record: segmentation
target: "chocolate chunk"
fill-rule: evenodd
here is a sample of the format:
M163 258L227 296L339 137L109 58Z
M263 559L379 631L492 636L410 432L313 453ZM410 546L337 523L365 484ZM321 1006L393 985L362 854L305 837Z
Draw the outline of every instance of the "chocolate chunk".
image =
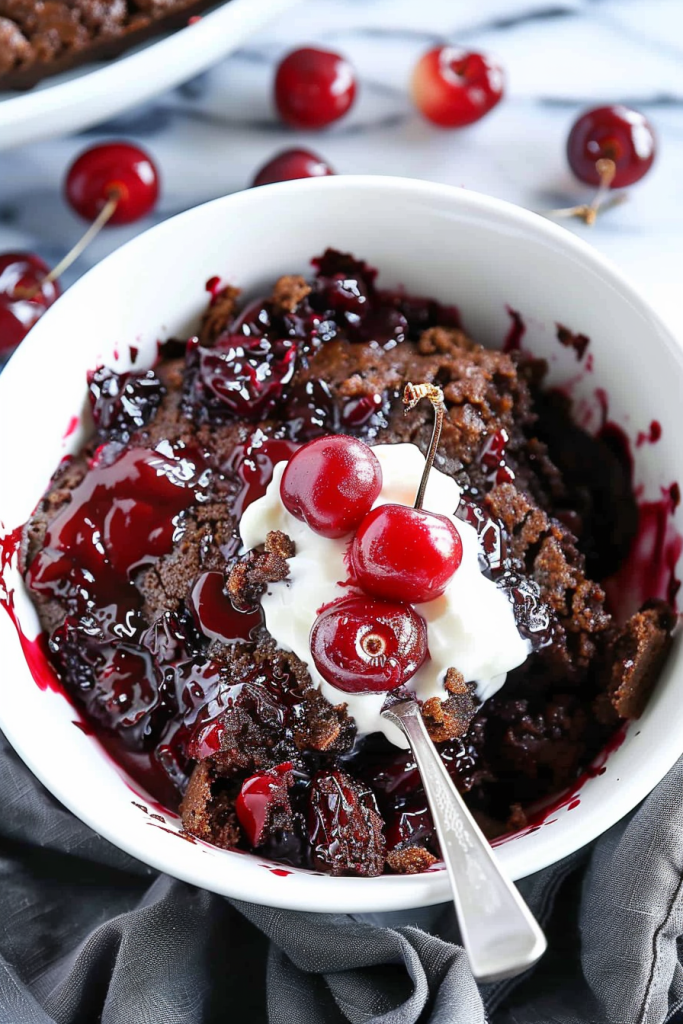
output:
M269 533L271 550L268 550L268 541L264 553L251 552L233 566L228 577L227 586L228 593L236 608L249 609L255 607L266 590L269 583L280 583L288 578L290 570L287 559L291 554L282 556L277 550L291 551L293 546L285 534Z
M228 327L235 314L238 299L240 294L240 290L231 286L226 286L213 297L211 303L203 316L199 336L201 344L205 346L211 346Z
M206 762L202 762L194 769L180 807L181 818L184 828L188 833L222 848L235 848L241 843L241 833L234 807L234 799L222 783L216 779L211 766Z
M428 731L433 741L439 743L466 735L478 707L475 683L466 683L462 674L452 667L447 672L444 685L450 696L443 701L436 697L431 698L423 703L422 714Z
M286 275L278 279L273 289L272 300L275 307L280 311L294 313L299 305L311 292L311 287L301 275Z
M636 718L641 715L656 681L671 644L671 632L675 623L675 617L665 602L653 602L628 620L615 640L613 651L614 658L609 683L610 700L620 718Z
M437 857L423 847L412 846L393 850L387 854L387 865L393 872L401 874L415 874L428 870L433 864L437 863Z

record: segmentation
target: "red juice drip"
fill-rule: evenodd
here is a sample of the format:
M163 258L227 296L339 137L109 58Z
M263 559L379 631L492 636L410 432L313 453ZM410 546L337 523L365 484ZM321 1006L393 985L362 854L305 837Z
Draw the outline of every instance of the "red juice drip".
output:
M293 766L290 762L285 762L268 771L257 773L244 781L235 805L237 816L252 846L258 845L273 807L287 798L286 776L292 772Z
M512 321L511 325L504 341L502 349L504 353L508 353L521 350L521 342L526 332L526 326L522 318L521 314L510 307L506 305L506 309Z
M8 584L7 575L12 562L20 547L24 526L20 526L0 537L0 607L4 608L16 630L27 665L35 682L41 690L50 690L63 693L63 688L56 672L49 660L47 635L43 632L34 639L29 639L21 627L16 614L13 591Z
M62 439L65 441L75 432L79 424L79 416L72 416L70 419Z
M215 301L222 288L220 276L213 276L207 280L205 285L205 289L211 296L211 303L212 305Z
M679 486L674 483L668 488L661 488L662 498L656 501L639 501L638 506L638 528L628 557L621 567L604 585L611 606L620 618L627 616L649 599L657 598L666 600L675 608L681 581L676 576L676 568L683 549L683 539L673 519L673 514L680 498Z
M661 425L657 420L653 420L650 424L648 432L639 432L636 441L636 447L641 447L644 443L654 444L658 442L662 435L662 430Z
M666 488L661 488L661 499L652 501L639 499L637 530L628 556L617 572L603 583L610 609L617 619L623 621L650 599L663 599L675 607L680 584L675 574L677 564L683 549L683 538L672 517L680 500L680 486L675 482ZM601 388L594 391L601 409L601 425L596 435L619 457L632 482L634 473L634 463L631 442L621 427L609 419L609 402L607 392ZM662 429L659 421L653 420L647 435L640 433L636 441L636 448L646 442L655 443L661 438ZM639 488L633 492L639 497Z

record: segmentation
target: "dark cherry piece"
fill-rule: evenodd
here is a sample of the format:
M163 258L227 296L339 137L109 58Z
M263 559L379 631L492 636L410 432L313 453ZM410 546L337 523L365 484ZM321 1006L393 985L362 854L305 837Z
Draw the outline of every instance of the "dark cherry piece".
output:
M307 47L293 51L284 58L277 69L274 86L275 103L282 120L292 127L299 129L319 129L337 120L348 112L354 101L356 93L356 81L352 65L336 52Z
M363 596L350 596L336 601L320 613L313 626L310 640L312 657L320 674L332 685L346 692L377 692L390 691L408 681L422 664L427 656L427 629L424 620L408 605L374 600Z
M89 221L95 220L110 200L116 199L116 206L108 219L111 224L129 224L148 214L156 204L159 192L159 175L153 160L145 151L127 143L117 142L98 145L88 149L78 156L69 169L65 182L65 193L68 203L80 216Z
M46 533L44 545L30 565L26 577L29 586L34 592L69 603L80 614L97 615L99 622L125 636L129 635L135 613L141 602L141 595L130 580L137 570L170 551L179 534L178 516L195 502L204 467L187 451L174 452L164 444L164 451L130 448L108 461L106 450L72 494L71 499L51 521Z
M574 174L583 182L597 186L603 185L606 176L598 168L598 162L602 160L611 161L614 166L607 188L619 188L629 186L637 182L648 172L654 161L656 150L656 141L653 129L647 118L639 112L622 105L598 107L585 112L575 121L567 140L567 159Z
M307 149L289 149L279 153L260 168L252 183L252 187L260 186L288 180L335 175L335 171L320 157Z
M27 252L0 254L0 359L9 354L23 339L31 328L60 295L59 285L56 281L42 283L50 269L40 257Z
M308 820L308 827L312 866L319 870L335 875L375 876L382 873L386 848L382 830L383 822L378 812L374 796L369 788L340 770L318 772L311 784Z
M240 824L251 846L260 846L274 829L291 828L292 814L288 792L294 781L292 762L285 762L272 769L255 774L244 782L235 803L235 811Z
M292 379L296 365L297 347L292 340L285 338L271 340L265 336L251 337L235 333L227 333L220 336L212 348L199 348L199 372L204 385L232 414L250 419L261 419L271 411L281 396L285 385Z
M504 90L504 74L500 65L485 54L464 50L458 47L443 46L434 48L424 54L415 67L411 82L411 90L414 102L424 117L441 128L453 128L462 127L477 121L494 108L502 98Z
M105 439L127 442L135 431L140 429L152 420L165 394L166 390L153 370L118 373L106 367L100 367L87 373L90 403L94 422L100 436Z
M292 515L305 522L317 533L330 538L341 538L355 529L368 512L379 495L382 485L382 471L378 460L370 447L360 440L341 435L332 435L313 440L299 449L288 464L283 475L280 491L282 502Z
M431 384L418 385L408 384L405 389L404 402L409 412L423 396L429 398L435 408L435 424L414 508L392 504L383 505L369 513L359 526L351 548L351 560L355 581L369 594L386 600L419 603L435 599L442 594L462 561L462 542L456 527L447 517L423 510L422 506L428 478L439 442L445 409L441 389Z

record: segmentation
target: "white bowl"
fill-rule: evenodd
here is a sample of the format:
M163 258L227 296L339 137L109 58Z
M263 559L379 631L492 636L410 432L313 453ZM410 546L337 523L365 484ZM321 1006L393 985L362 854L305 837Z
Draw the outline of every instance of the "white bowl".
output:
M488 345L499 345L510 325L506 304L521 312L527 324L525 347L550 359L553 382L573 381L573 392L588 417L596 405L596 387L609 391L610 417L633 438L656 418L663 428L660 442L636 448L636 481L646 496L683 479L683 448L679 443L680 397L683 392L683 358L672 336L629 283L590 247L560 227L514 206L460 189L417 181L376 177L338 177L277 185L235 194L184 213L146 232L103 261L68 291L39 322L0 378L0 481L0 522L10 531L28 518L60 458L79 443L79 431L69 433L72 421L84 408L85 372L103 360L126 368L130 343L141 349L138 365L153 362L157 339L190 333L206 301L205 281L216 274L253 292L266 287L282 272L306 271L310 258L329 246L349 250L380 268L382 282L459 304L467 330ZM196 885L245 900L301 910L348 912L395 910L432 904L449 899L448 880L442 869L415 876L385 876L375 879L335 878L267 863L257 856L232 853L177 838L177 820L167 813L161 822L135 806L150 802L136 795L96 741L73 726L74 712L61 694L37 687L11 619L0 610L3 688L0 704L0 726L34 773L69 808L95 830L142 861ZM644 797L683 752L681 654L677 643L643 717L629 726L623 744L609 755L604 771L591 779L540 828L499 845L498 856L514 878L524 877L573 852L612 825ZM37 618L10 566L5 577L25 637L36 636ZM557 344L556 321L590 336L590 359L578 364L574 351Z
M198 74L239 47L264 24L300 0L231 0L206 13L193 25L156 38L109 61L84 65L54 77L48 77L26 92L0 92L0 150L84 129L142 103Z

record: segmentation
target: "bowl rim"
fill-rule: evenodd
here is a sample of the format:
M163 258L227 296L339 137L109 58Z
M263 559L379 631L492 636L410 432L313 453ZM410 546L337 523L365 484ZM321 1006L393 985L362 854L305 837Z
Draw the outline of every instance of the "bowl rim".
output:
M140 841L127 834L121 835L103 819L78 805L77 790L55 783L14 734L11 722L6 723L0 701L0 726L21 758L44 785L79 818L114 845L162 872L227 896L281 908L341 913L395 911L427 906L450 900L450 887L445 869L411 876L385 875L375 878L334 877L294 871L285 885L269 871L262 871L254 882L238 870L214 870L215 880L207 880L198 860L174 854L172 843L159 850L140 852ZM444 211L455 205L476 215L491 215L499 222L522 225L599 272L602 284L612 287L651 323L653 329L683 371L683 352L669 328L623 273L584 240L542 216L505 201L453 186L411 178L367 175L351 175L284 182L262 187L271 195L287 197L297 193L352 193L393 192L399 202L401 196L421 197L444 206ZM673 729L665 741L656 746L639 772L611 794L609 802L587 810L572 842L544 829L544 841L522 857L511 853L509 871L517 879L530 875L579 850L606 831L648 795L683 752L683 733L677 743ZM0 378L0 398L29 367L34 367L42 346L51 335L52 323L87 291L91 277L107 273L109 266L135 250L141 239L154 238L159 246L172 237L180 223L195 218L199 211L228 208L238 211L256 204L262 189L250 189L203 203L152 227L124 244L87 272L44 315L10 360Z
M132 106L142 103L200 73L237 48L263 24L286 11L301 0L216 0L215 5L203 13L200 20L192 25L161 33L110 60L90 61L70 72L63 72L54 83L46 78L25 92L3 90L0 94L0 151L69 132L84 129L118 115ZM191 38L185 33L191 27Z

